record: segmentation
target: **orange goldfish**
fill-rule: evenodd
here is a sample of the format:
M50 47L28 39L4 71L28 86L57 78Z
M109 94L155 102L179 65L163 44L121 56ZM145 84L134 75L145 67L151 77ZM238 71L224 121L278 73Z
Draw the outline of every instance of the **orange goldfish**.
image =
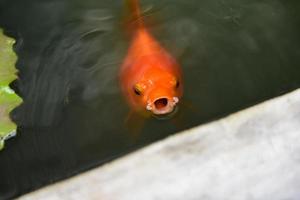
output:
M136 25L132 32L132 36L128 52L120 69L120 85L123 93L133 111L145 113L151 113L158 116L165 115L173 112L183 94L182 74L179 65L166 49L153 37L145 25L141 12L138 0L128 0L132 16L136 23Z

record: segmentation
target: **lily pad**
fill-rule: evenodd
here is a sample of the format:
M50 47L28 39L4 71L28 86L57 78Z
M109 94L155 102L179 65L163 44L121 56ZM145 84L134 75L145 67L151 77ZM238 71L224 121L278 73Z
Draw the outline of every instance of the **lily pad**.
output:
M17 127L15 123L10 120L9 114L13 109L21 103L21 99L9 86L10 82L17 78L15 65L17 57L13 50L13 45L15 42L15 40L4 35L2 30L0 28L0 151L4 146L4 141L16 132Z

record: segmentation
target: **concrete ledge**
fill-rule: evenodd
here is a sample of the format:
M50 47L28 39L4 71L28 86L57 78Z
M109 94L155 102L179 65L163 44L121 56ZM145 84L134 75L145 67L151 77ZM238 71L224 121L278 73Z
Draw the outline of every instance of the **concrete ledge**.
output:
M296 200L300 199L300 89L291 93L266 102L217 121L185 131L149 146L141 150L98 168L24 196L19 199L26 200L34 200L38 199L49 200L73 199L118 200L175 200L226 199L249 199Z

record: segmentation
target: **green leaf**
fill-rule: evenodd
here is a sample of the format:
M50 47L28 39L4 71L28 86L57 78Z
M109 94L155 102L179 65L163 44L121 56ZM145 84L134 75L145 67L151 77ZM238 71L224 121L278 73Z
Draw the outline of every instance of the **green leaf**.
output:
M12 48L15 40L4 35L2 30L0 28L0 151L4 145L4 140L12 133L16 131L16 124L11 121L9 114L12 110L22 102L21 98L15 94L15 93L9 86L10 82L17 78L16 74L17 70L16 71L15 65L17 57Z

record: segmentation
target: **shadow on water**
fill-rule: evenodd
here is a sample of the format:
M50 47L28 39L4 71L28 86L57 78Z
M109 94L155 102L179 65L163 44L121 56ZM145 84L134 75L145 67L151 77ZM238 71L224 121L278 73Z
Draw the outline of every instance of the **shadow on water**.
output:
M299 87L300 33L299 2L293 1L213 0L194 0L184 1L162 0L142 0L146 12L145 16L154 35L179 58L184 73L185 83L185 101L193 107L183 105L175 118L179 123L174 124L170 121L148 120L138 139L133 140L123 123L129 111L120 94L116 75L128 44L122 31L122 16L123 6L122 1L101 0L69 1L32 0L16 1L0 0L0 26L4 28L7 34L16 38L17 42L14 48L19 58L17 64L20 79L10 85L24 98L24 103L13 112L12 116L19 126L18 137L7 142L7 146L0 154L0 200L15 197L100 164L181 130L218 118Z

